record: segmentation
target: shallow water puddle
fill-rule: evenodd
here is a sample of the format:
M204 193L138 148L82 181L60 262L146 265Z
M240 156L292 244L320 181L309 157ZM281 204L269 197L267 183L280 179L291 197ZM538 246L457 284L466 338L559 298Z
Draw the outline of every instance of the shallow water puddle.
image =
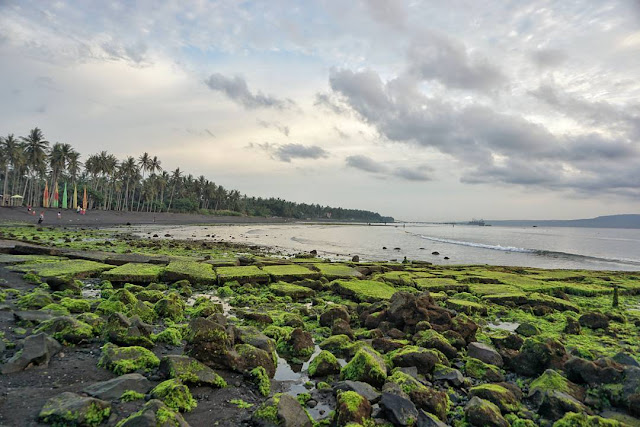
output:
M305 384L310 381L307 371L310 363L321 351L319 346L315 345L314 352L308 360L302 364L294 364L290 363L278 354L278 363L275 375L274 380L284 383L284 392L294 397L302 393L310 393L313 389L310 390L305 387ZM320 401L317 401L317 405L312 408L307 407L308 412L316 421L326 416L332 410L331 406ZM346 365L346 360L342 359L337 359L341 366Z
M491 329L504 330L511 332L514 332L520 325L520 323L514 322L507 322L495 321L492 323L490 323L486 326Z

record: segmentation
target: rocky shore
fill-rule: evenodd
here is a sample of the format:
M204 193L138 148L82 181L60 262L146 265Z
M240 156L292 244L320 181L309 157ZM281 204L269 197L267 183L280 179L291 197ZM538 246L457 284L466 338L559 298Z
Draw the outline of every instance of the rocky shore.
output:
M0 425L163 426L211 425L300 426L628 426L640 425L640 339L640 273L579 271L480 266L437 266L426 263L329 262L307 253L288 258L269 256L262 249L208 242L147 239L93 229L3 225L0 234Z

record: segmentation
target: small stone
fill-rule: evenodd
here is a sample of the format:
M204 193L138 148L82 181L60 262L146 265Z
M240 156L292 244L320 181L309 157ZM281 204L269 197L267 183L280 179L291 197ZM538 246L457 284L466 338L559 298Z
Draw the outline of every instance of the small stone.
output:
M500 367L504 366L503 365L503 360L499 353L494 349L487 345L483 343L477 342L471 342L468 347L468 353L469 357L472 357L480 360L486 363Z

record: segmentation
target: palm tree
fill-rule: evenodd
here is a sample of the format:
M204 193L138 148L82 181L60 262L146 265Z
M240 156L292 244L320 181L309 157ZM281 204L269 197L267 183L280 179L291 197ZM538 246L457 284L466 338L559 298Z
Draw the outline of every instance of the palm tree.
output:
M30 184L31 188L29 199L30 204L36 205L34 202L38 200L39 186L35 186L34 182L37 177L44 175L46 168L46 161L49 142L45 140L42 131L36 127L30 131L27 137L21 137L25 148L26 164L32 176Z
M67 171L71 177L72 183L75 183L80 170L81 163L79 160L80 154L76 151L72 149L68 154L67 159Z
M173 172L171 176L172 185L172 189L169 203L167 211L171 209L172 202L175 192L176 186L181 179L182 172L178 166Z
M14 136L13 134L9 134L6 138L0 138L0 146L2 149L3 158L5 165L2 206L8 205L10 200L9 185L9 170L10 166L13 167L14 175L14 181L17 174L16 167L21 156L22 146Z
M129 156L120 164L120 171L122 175L122 178L125 182L125 188L123 208L125 211L129 206L129 202L128 198L129 194L129 186L132 181L137 181L139 170L135 160L133 157Z

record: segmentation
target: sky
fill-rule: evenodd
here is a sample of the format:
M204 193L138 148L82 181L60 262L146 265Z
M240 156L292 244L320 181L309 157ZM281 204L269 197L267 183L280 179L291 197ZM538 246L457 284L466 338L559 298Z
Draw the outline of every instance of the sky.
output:
M0 134L26 135L32 127L41 127L47 140L72 144L84 156L105 150L121 158L148 153L159 157L165 170L180 169L251 196L278 197L293 201L371 210L403 220L532 219L571 219L640 211L640 4L639 0L441 1L344 0L196 1L58 1L0 0Z

